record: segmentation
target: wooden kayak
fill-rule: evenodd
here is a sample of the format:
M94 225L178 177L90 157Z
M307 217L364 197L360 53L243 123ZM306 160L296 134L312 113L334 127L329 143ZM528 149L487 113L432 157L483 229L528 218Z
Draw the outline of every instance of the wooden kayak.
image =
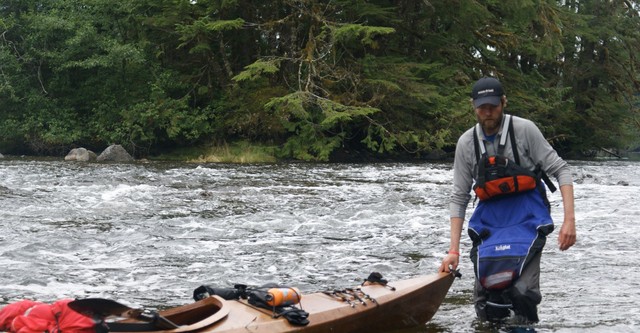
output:
M376 284L367 285L347 290L356 290L358 294L351 298L321 292L302 295L301 302L297 305L308 313L309 324L302 326L292 325L284 317L274 318L274 313L270 310L253 306L245 300L225 300L215 295L187 305L160 311L157 315L167 322L175 323L175 328L167 327L155 329L135 329L130 331L163 332L173 332L258 333L311 332L323 333L330 332L350 333L367 332L383 332L389 330L422 325L429 321L434 315L443 301L454 279L454 274L439 273L390 282L386 285ZM126 325L120 324L147 325L149 323L130 318L115 322L111 332L127 332Z

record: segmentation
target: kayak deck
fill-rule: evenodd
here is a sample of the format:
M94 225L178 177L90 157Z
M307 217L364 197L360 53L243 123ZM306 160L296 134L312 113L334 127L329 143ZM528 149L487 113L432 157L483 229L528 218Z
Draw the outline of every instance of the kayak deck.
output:
M439 273L391 282L386 286L378 284L365 285L352 289L355 296L350 298L333 296L329 293L319 293L304 294L298 306L308 313L309 324L304 326L291 325L284 317L274 318L272 310L254 307L245 300L224 300L217 296L211 296L191 304L161 311L159 315L180 326L176 328L152 331L164 332L265 333L308 332L323 333L330 332L353 333L377 332L421 325L429 321L436 312L444 299L454 279L453 274ZM117 324L143 324L138 321L131 319L117 321ZM119 328L116 332L129 332Z
M110 332L128 332L165 333L194 332L198 330L212 325L224 318L229 314L230 307L224 305L226 301L217 296L213 296L190 304L161 311L158 314L162 319L177 325L179 327L168 329L163 329L157 328L157 323L132 319L126 319L111 323L107 323Z

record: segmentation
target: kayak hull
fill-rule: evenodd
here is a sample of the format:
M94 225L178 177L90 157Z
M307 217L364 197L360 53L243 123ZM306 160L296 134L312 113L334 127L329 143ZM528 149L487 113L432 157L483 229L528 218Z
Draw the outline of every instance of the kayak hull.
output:
M354 298L349 301L323 293L304 294L299 305L308 314L309 325L303 326L292 325L284 318L274 318L271 310L254 307L243 300L224 300L216 295L195 303L162 311L159 314L182 326L172 330L163 330L157 332L201 332L224 333L282 333L289 332L322 333L331 332L352 333L378 332L422 325L431 320L443 301L454 279L453 274L440 273L404 280L389 282L387 286L374 284L358 287L362 295L366 295L370 298Z

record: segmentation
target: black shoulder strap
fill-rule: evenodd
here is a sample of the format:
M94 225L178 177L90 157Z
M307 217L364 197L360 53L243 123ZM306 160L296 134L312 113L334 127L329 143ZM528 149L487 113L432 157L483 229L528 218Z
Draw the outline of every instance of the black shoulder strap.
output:
M474 126L473 131L474 147L476 159L479 162L481 158L480 148L479 143L478 136L476 128L476 126Z
M477 163L478 168L478 172L476 182L477 186L483 187L486 181L485 176L485 162L484 158L486 158L486 150L484 149L481 150L478 134L477 127L479 126L474 126L473 134L474 142L474 146ZM481 143L484 145L484 142Z
M513 119L509 124L508 130L508 134L510 137L511 144L514 157L514 162L518 165L520 165L519 153L518 153L516 141L514 132L513 123ZM557 189L546 173L542 169L541 165L536 165L536 173L540 172L539 173L542 180L547 186L552 193L556 191Z
M511 119L510 123L509 121L508 133L511 142L512 150L514 157L514 162L518 165L520 165L519 153L518 153L516 141L514 131L513 123L513 119Z

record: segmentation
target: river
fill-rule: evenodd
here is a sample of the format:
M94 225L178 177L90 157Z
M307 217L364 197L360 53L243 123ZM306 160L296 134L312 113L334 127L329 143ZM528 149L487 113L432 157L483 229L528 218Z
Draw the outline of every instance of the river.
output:
M452 172L450 163L308 164L299 163L256 165L198 164L154 162L123 164L78 163L52 159L4 158L0 164L0 305L27 298L47 302L69 297L107 297L133 306L160 307L181 305L190 302L193 289L203 284L227 287L239 282L251 285L275 282L298 286L304 293L359 284L370 272L377 271L390 281L435 272L448 246L448 201ZM544 298L539 311L541 322L534 326L535 332L634 332L640 330L640 259L637 248L640 238L640 161L571 161L575 182L578 243L565 253L557 249L557 231L552 234L543 254L541 286ZM499 332L505 329L477 322L471 302L473 267L466 255L471 244L463 231L461 273L433 320L425 326L399 332ZM555 221L562 222L560 193L550 195Z

